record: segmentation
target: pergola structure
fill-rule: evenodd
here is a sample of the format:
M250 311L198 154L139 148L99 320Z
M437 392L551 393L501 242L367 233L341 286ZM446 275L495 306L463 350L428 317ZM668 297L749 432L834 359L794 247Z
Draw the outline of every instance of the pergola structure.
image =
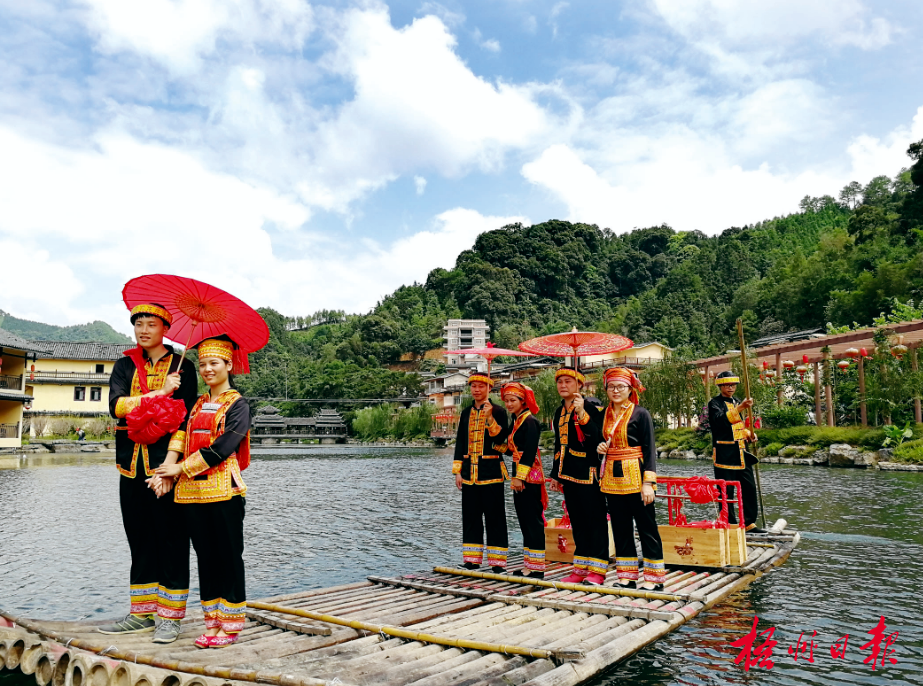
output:
M748 359L761 368L765 367L780 376L784 368L803 364L813 368L815 387L815 411L819 425L822 417L820 366L823 362L854 358L858 360L860 404L860 418L862 426L868 426L865 393L865 358L854 351L864 349L870 356L875 350L874 335L876 331L874 327L832 335L819 335L808 340L784 343L748 350ZM904 345L909 351L923 346L923 319L884 326L895 345ZM693 361L706 386L706 394L711 397L711 384L718 373L730 369L733 361L739 359L739 351L732 351L727 354ZM830 426L835 426L831 387L828 383L824 388L827 410L826 423ZM923 422L920 397L915 397L914 402L915 421ZM777 393L777 402L781 406L783 402L783 390L780 384ZM918 361L916 355L910 356L913 369L917 370Z

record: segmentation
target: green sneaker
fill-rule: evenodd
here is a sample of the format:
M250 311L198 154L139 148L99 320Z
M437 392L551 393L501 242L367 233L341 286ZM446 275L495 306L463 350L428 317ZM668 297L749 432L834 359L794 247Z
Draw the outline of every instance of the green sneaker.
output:
M125 634L151 632L155 630L155 620L149 617L143 618L128 613L126 617L112 624L102 626L98 628L99 632L105 634Z
M178 637L181 631L181 624L179 620L166 619L162 619L157 627L153 638L153 642L166 644L174 642Z

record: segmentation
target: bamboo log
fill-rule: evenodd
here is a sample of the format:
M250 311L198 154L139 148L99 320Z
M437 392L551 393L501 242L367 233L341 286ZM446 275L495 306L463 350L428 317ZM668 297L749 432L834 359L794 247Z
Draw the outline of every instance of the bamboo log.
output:
M469 675L478 675L482 678L493 675L499 666L501 671L510 666L508 661L504 656L494 653L486 655L481 655L475 660L463 664L457 667L439 672L413 682L409 686L445 686L449 684L456 686L460 683L464 683L465 677ZM526 663L523 658L518 657L516 663L510 668L516 668Z
M275 684L279 686L325 686L325 682L307 677L290 677L281 673L272 673L254 670L241 670L160 658L143 653L121 650L116 648L69 636L45 629L39 624L30 620L18 619L1 610L0 615L32 632L50 639L64 643L71 647L105 655L118 660L201 676L211 676L219 678L260 683ZM69 652L64 652L55 666L52 682L54 686L65 686L65 679L70 659Z
M366 581L362 581L333 587L274 596L266 598L260 598L260 602L273 603L277 603L303 599L318 595L329 595L327 594L343 591L349 591L363 587L371 586L372 584Z
M46 649L41 641L32 641L25 649L20 660L19 668L24 674L29 675L34 673L40 659L45 653Z
M23 654L26 648L26 642L27 638L17 638L6 642L5 667L10 670L14 670L18 668Z
M512 577L485 572L479 572L463 569L456 569L437 567L435 571L479 578L510 580L516 583L560 589L564 589L592 593L602 593L627 597L644 598L655 600L682 600L693 601L701 599L680 594L673 594L651 591L646 591L580 584L575 584L522 577Z
M365 622L289 608L282 606L255 602L250 605L257 609L306 617L318 621L326 622L355 629L419 641L475 650L542 658L553 658L557 660L575 659L582 656L574 651L554 651L499 644L493 644L411 631L398 627L370 624Z

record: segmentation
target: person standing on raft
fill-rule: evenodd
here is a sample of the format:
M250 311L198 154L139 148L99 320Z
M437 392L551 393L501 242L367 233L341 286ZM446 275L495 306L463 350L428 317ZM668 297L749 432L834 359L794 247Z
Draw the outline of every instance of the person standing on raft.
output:
M627 368L609 368L604 375L605 388L610 401L603 416L602 435L603 441L596 450L605 458L599 485L606 499L616 552L616 566L619 585L653 591L663 587L665 575L662 544L656 521L654 502L657 481L656 462L657 455L653 420L647 410L639 405L638 393L645 390L636 375ZM644 564L643 577L644 581L640 583L639 564L634 535L635 524L640 539Z
M603 584L608 566L608 539L605 503L597 482L597 464L596 447L600 441L600 429L595 416L599 414L598 409L586 403L580 392L585 384L585 376L574 368L564 367L555 373L557 390L563 401L554 414L553 425L555 436L554 460L551 477L556 481L556 490L562 490L571 523L575 545L572 574L562 580L569 583Z
M115 363L110 378L109 408L111 416L117 419L116 440L116 463L119 473L119 500L123 524L131 554L129 614L119 621L98 628L104 634L125 634L155 631L156 617L161 619L153 638L154 642L171 642L174 628L184 616L189 589L189 539L181 522L181 514L171 499L159 498L147 483L167 456L171 437L167 433L151 444L136 443L129 437L126 417L134 410L139 410L143 398L170 396L183 401L187 415L195 403L197 394L195 370L192 361L184 360L180 369L180 355L162 341L172 322L172 316L161 304L139 304L130 311L137 344Z
M731 371L723 371L714 379L721 393L708 402L708 416L712 435L714 474L716 479L740 482L746 530L753 533L767 533L763 529L757 528L758 504L757 490L752 466L757 460L747 449L746 443L758 440L755 433L746 427L739 411L753 406L752 397L739 402L734 396L740 379ZM730 506L728 520L730 524L737 524L737 507ZM730 500L735 497L735 487L728 487L727 493Z
M506 569L508 550L508 536L503 483L509 476L500 450L508 432L506 410L488 399L493 380L485 374L474 373L467 380L474 404L462 411L458 426L452 470L457 488L462 492L463 567L467 569L479 569L484 557L484 536L486 527L487 561L493 572L500 573Z
M160 478L178 477L174 496L197 555L201 602L205 617L206 632L194 642L198 648L218 648L233 644L244 627L246 606L243 526L247 488L240 474L250 463L250 412L248 403L230 384L230 373L235 369L247 369L244 356L229 337L224 336L205 340L198 344L199 372L210 390L196 401L185 427L174 434L167 460L155 471Z
M539 448L541 425L534 415L538 415L539 409L532 389L520 383L506 383L501 390L501 396L512 420L512 425L506 441L506 454L512 456L514 473L511 483L514 504L523 537L525 569L518 574L535 578L544 578L545 564L545 519L543 514L548 502L543 469Z

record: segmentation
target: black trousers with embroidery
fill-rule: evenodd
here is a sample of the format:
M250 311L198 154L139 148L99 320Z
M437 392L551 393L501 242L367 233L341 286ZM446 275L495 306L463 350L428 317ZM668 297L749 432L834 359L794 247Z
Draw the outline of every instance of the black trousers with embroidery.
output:
M543 511L541 496L541 484L524 483L524 491L519 492L513 491L513 501L523 538L523 547L536 552L544 551L545 545L545 537Z
M582 484L561 480L566 507L570 518L575 545L574 564L577 568L588 567L591 572L605 573L605 567L608 562L608 522L606 516L606 504L598 483ZM601 564L602 570L577 559L597 561L596 566Z
M233 604L245 603L246 598L245 583L243 522L245 514L245 497L233 496L229 500L210 503L180 504L197 557L201 600L204 605L218 601Z
M171 595L189 594L189 539L180 508L174 501L172 491L159 499L145 482L147 478L139 457L135 478L119 475L119 495L122 519L131 555L131 565L129 579L131 587L131 613L136 614L153 614L158 612L158 588L162 587Z
M652 561L663 562L663 550L656 519L655 504L644 505L640 492L631 494L605 494L617 558L637 558L634 531L636 525L642 549L643 558Z
M480 564L484 554L478 555L478 551L483 551L485 528L486 530L487 563L492 566L505 566L508 549L508 534L505 505L505 482L481 485L462 485L462 518L464 553L464 559Z
M744 512L744 524L748 529L755 527L759 512L757 491L752 462L743 469L726 469L715 466L714 471L715 478L730 481L739 481L741 485L741 490ZM738 523L736 503L729 503L729 513L728 522L734 524ZM729 499L736 498L736 488L729 486L727 490Z

